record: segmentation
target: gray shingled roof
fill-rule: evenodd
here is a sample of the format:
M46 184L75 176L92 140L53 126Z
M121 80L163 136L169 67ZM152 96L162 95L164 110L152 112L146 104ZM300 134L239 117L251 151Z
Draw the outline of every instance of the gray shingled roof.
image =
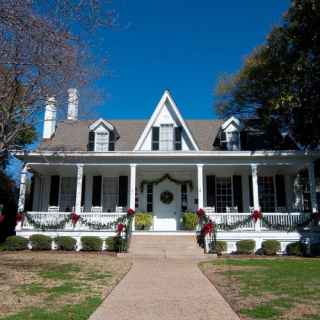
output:
M94 122L93 120L77 121L70 121L66 120L58 123L58 125L54 136L48 140L42 141L38 149L40 150L63 151L87 151L88 137L89 126ZM113 124L120 136L115 145L115 151L132 151L134 148L148 121L149 120L112 120L108 122ZM216 137L223 122L222 120L187 120L186 122L196 142L201 150L213 150L213 144Z

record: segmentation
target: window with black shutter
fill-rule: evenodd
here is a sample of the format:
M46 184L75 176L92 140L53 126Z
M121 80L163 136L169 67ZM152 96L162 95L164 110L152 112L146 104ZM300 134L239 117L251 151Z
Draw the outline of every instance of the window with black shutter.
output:
M58 206L59 202L59 196L60 180L60 176L56 175L52 176L51 177L50 190L49 201L49 205L52 206Z
M253 187L252 176L250 175L248 176L249 182L249 201L250 207L253 207Z
M182 127L175 127L175 150L182 150Z
M102 177L100 176L94 176L93 178L92 195L92 205L95 206L101 206L101 197L102 181Z
M286 207L286 198L285 181L285 177L282 175L276 175L276 192L277 206L280 207Z
M109 151L114 151L115 149L115 135L114 131L110 131L109 134Z
M119 176L119 194L118 205L120 206L125 207L127 206L128 196L128 176Z
M216 205L216 198L215 181L215 176L213 175L210 175L206 176L206 182L207 200L207 206L210 207L215 207Z
M152 150L159 150L159 127L153 127L152 130Z
M146 200L147 205L146 210L147 208L147 212L152 213L153 211L153 185L154 184L151 183L147 184L147 191L146 195L147 199L146 198L147 202Z
M86 184L86 176L83 176L82 182L82 186L81 201L81 206L84 206L85 202L85 198Z
M94 131L90 131L88 137L88 151L94 151L95 143L95 133Z
M182 212L186 212L188 208L188 203L187 188L187 184L183 183L181 186L181 208Z
M242 185L242 177L240 176L235 175L234 177L233 175L233 189L234 207L235 205L238 209L238 212L243 212L243 204Z

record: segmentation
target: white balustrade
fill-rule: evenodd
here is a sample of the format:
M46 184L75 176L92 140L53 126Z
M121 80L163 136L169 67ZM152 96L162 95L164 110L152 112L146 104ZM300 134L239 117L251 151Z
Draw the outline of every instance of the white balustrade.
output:
M297 212L281 213L275 212L277 213L263 213L263 217L272 225L283 226L284 229L287 229L305 221L306 217L303 213ZM206 214L210 219L218 225L220 224L233 225L239 222L247 220L251 213L215 213L211 212ZM258 224L262 230L268 230L268 227L263 221L259 220L256 223L251 219L243 225L240 224L238 228L233 230L240 231L252 231L259 230L257 227Z
M106 225L117 221L122 216L126 215L126 213L114 212L85 212L81 213L81 218L74 226L70 218L71 212L33 212L35 211L27 213L32 219L35 223L44 226L48 226L47 230L48 229L55 230L51 227L66 221L64 227L60 230L95 230L95 228L86 224L101 225ZM25 217L22 228L25 230L33 230L37 228ZM106 228L99 228L102 230L115 230L114 226ZM82 223L81 220L85 222L86 223Z

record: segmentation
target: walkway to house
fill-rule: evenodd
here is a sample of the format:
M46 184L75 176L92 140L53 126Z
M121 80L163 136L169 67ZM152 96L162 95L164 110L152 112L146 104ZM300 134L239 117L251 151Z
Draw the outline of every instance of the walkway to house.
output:
M133 267L126 276L90 318L90 320L184 320L196 320L240 320L234 312L218 292L202 273L197 266L198 260L190 257L168 258L163 256L159 258L155 257L133 257Z

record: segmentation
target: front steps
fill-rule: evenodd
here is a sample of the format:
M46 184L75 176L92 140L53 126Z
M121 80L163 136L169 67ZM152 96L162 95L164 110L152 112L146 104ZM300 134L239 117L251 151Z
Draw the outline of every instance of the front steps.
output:
M164 233L152 234L138 234L134 233L132 236L129 251L129 256L134 257L148 257L171 258L181 258L200 259L204 259L205 255L203 249L198 246L195 234L190 234L172 235Z

